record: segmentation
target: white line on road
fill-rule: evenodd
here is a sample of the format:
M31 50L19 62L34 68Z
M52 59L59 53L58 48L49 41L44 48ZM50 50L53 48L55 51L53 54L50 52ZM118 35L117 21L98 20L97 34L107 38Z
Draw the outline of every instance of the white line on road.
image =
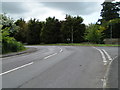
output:
M111 60L107 67L107 69L104 77L105 79L105 81L103 83L103 88L106 88L107 86L108 74L110 70L110 67L112 63L118 56L117 56Z
M103 51L95 47L92 47L98 50L101 54L103 59L104 65L108 64L107 63L107 61L103 52L101 52Z
M54 54L48 56L43 59L48 59L48 58L53 56L57 54L58 53L54 53Z
M0 76L6 74L17 70L22 68L33 64L35 62L32 62L21 66L8 71L1 73Z
M112 59L108 53L103 49L102 48L103 51L107 56L110 61L112 60Z
M62 52L63 51L60 47L60 52Z
M113 59L113 60L117 58L119 56L115 56Z

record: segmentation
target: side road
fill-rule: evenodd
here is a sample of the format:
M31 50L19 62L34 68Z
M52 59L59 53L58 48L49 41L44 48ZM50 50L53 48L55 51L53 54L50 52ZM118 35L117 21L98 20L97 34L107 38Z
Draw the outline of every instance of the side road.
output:
M19 52L15 52L7 54L1 55L0 54L0 58L8 57L18 55L27 53L31 53L37 51L37 48L32 47L28 47L30 48L27 48L27 50Z

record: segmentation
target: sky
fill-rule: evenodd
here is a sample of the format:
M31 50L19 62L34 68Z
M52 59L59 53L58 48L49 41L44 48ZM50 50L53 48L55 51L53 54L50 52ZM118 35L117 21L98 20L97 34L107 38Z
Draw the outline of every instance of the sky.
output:
M64 20L66 15L67 14L73 16L81 16L84 20L84 22L82 23L88 24L92 23L96 23L98 19L102 18L100 17L100 13L102 8L101 3L102 5L103 1L99 2L94 2L90 1L82 2L82 0L79 2L80 1L73 2L69 1L65 2L57 2L59 1L55 2L56 1L52 2L47 2L49 1L43 2L37 1L33 0L33 1L31 0L26 2L21 0L21 3L20 1L18 2L14 0L10 2L11 1L9 0L9 2L7 1L3 1L2 4L2 13L7 13L7 15L11 17L15 20L20 19L18 18L22 18L26 20L27 21L31 19L31 18L35 18L40 20L41 21L46 21L44 20L48 17L54 17L54 15L57 19L62 20Z

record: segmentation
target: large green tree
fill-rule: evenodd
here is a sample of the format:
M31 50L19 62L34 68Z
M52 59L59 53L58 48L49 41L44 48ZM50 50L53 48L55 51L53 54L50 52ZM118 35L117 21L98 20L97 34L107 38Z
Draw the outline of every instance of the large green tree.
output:
M26 36L27 32L27 27L28 29L26 21L23 19L21 18L19 19L15 22L16 25L20 27L18 31L15 35L16 36L14 36L17 41L20 41L24 43L26 42L27 34Z
M16 22L10 17L9 17L5 14L0 14L0 23L2 26L1 30L2 29L4 29L9 27L8 32L9 30L9 36L13 37L18 31L19 29L19 27L15 25L17 24L13 23Z
M48 17L46 20L46 21L43 26L41 33L42 42L45 43L57 43L61 42L61 34L60 30L61 24L58 19L54 18L56 17L51 18L53 17Z
M86 40L93 43L102 43L103 39L102 41L104 35L103 30L104 32L105 28L99 25L94 24L90 24L87 28L85 34L84 38L85 36L85 40Z
M0 36L1 34L0 39L0 44L1 42L2 44L2 53L15 52L25 49L23 45L21 44L23 43L18 42L14 39L15 38L11 36L15 36L14 35L17 31L18 27L13 23L15 21L9 17L8 17L4 14L0 14ZM1 48L1 44L0 45Z
M120 2L105 2L102 4L103 8L101 11L101 12L102 21L100 22L104 21L102 22L107 21L117 18L119 18L119 14L120 8L119 6Z
M83 38L85 30L85 25L81 22L83 22L83 18L78 16L77 17L73 17L69 15L66 15L65 21L63 21L61 29L63 37L63 42L68 42L75 43L82 42L84 39Z
M102 4L103 8L101 11L101 17L103 18L98 20L101 22L101 25L108 25L108 26L108 28L104 31L105 35L105 38L119 38L119 33L118 32L120 31L119 28L119 23L114 23L108 24L110 25L106 24L111 21L109 20L118 19L120 18L120 13L119 15L120 9L120 2L114 2L110 1L112 2L106 2L106 1Z
M34 19L30 19L32 20L29 20L28 24L27 37L27 43L30 44L40 44L41 38L40 40L40 35L42 26L42 22L39 22L41 21Z

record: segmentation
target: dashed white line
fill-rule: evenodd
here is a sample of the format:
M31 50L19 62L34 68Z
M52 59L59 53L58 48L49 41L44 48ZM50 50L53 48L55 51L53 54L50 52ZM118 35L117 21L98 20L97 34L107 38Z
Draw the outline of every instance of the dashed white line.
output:
M15 71L22 68L33 64L35 62L32 62L21 66L8 71L1 73L0 76L1 76L8 73ZM55 53L53 54L48 56L43 59L47 59L59 53ZM63 51L60 47L60 52L62 52Z
M43 58L46 59L47 59L59 53L55 53L46 57ZM60 51L58 52L63 52L63 51L60 47Z
M21 66L8 71L1 73L0 76L4 75L5 74L12 72L25 67L33 64L35 62L32 62Z
M62 52L63 51L60 47L60 52Z
M110 61L112 60L112 59L108 53L103 49L102 48L103 51L107 56Z
M48 56L43 59L48 59L48 58L53 56L57 54L58 53L54 53L54 54Z

